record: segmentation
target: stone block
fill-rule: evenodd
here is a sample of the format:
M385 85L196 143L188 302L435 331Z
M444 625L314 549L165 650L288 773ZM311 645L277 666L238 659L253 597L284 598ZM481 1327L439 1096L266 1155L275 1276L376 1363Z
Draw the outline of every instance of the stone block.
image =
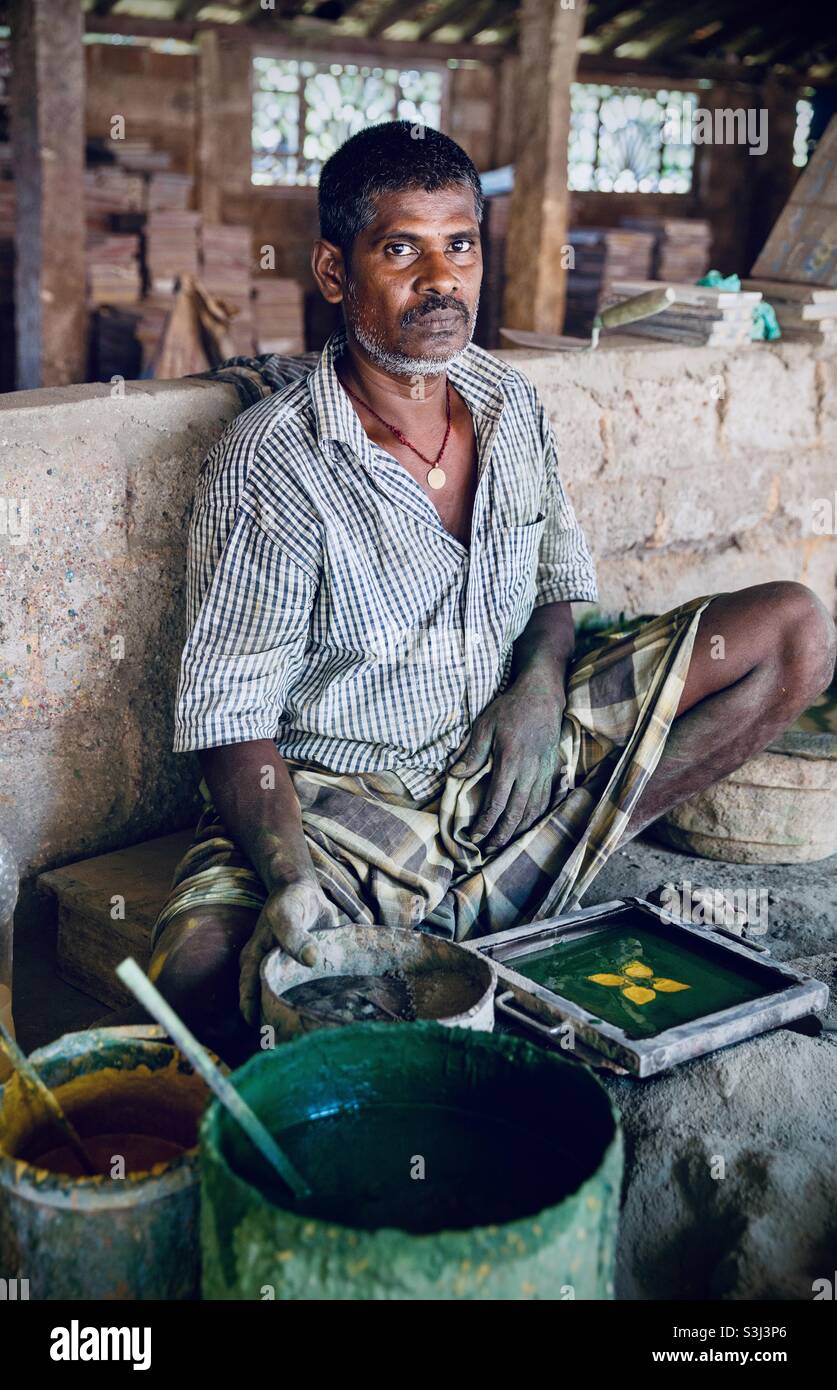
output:
M723 448L729 452L757 449L767 453L777 450L795 450L815 444L817 437L817 388L815 362L806 345L786 343L780 351L763 345L730 360L726 371L727 389L722 429Z

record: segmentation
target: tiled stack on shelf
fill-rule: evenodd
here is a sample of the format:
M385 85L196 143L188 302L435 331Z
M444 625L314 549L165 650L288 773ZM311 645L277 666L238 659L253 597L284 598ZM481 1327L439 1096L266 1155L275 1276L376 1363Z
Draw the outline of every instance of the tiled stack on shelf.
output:
M623 334L696 346L743 345L751 341L753 309L762 299L761 293L749 291L736 292L669 282L669 286L675 293L675 299L668 308L650 317L610 331ZM662 281L618 280L613 283L609 302L614 303L666 286Z
M168 170L171 164L171 156L168 152L157 149L150 140L137 139L128 141L111 141L110 145L118 162L123 168L144 173Z
M9 180L1 180L0 185L0 393L14 390L15 366L14 291L15 255L14 247L15 227L15 184Z
M199 243L200 213L181 209L156 209L149 212L146 225L146 260L150 289L153 294L171 294L180 275L188 274L197 277L199 269Z
M791 341L800 341L837 350L837 289L797 283L753 279L743 281L744 289L759 292L774 308L784 339Z
M607 227L574 229L568 234L574 257L574 265L567 272L567 299L565 331L569 335L588 336L593 320L616 279L648 279L651 273L651 262L655 239L653 233Z
M255 331L251 283L252 235L249 226L237 225L204 224L201 233L201 257L200 282L209 293L235 310L228 333L235 355L253 355Z
M712 233L710 223L704 220L660 216L644 218L622 217L621 224L624 228L651 233L655 239L654 253L650 273L651 278L661 281L676 283L691 283L703 277L709 269Z
M304 319L303 292L297 281L262 273L254 277L255 303L255 327L256 349L259 353L278 353L288 355L298 354L304 352Z
M84 173L84 195L85 217L88 232L112 232L114 216L121 214L143 213L145 205L145 182L141 175L128 173L115 166L100 166L86 169Z
M109 234L95 231L88 232L86 252L87 272L87 298L91 309L103 305L132 305L138 302L142 289L139 235Z
M189 208L192 196L193 180L190 175L161 171L151 173L148 180L147 201L147 211L168 210L185 210Z

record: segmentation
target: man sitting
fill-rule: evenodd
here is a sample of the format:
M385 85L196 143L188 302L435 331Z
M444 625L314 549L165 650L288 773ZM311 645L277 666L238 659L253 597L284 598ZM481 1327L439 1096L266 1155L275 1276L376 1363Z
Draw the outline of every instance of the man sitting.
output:
M261 400L235 420L201 466L189 539L188 622L177 701L175 750L199 752L208 804L155 928L152 977L200 1035L234 1060L253 1048L261 959L278 944L306 965L316 963L318 930L352 922L417 927L459 940L471 933L499 930L575 907L612 851L678 802L726 775L773 739L829 684L834 661L834 624L815 595L798 583L778 582L693 599L576 662L571 603L597 600L594 565L560 478L553 430L535 390L520 371L471 344L481 283L480 180L465 152L439 132L394 121L363 131L340 148L323 169L319 192L321 234L312 251L313 274L326 301L342 307L344 324L320 354L235 362L225 376Z

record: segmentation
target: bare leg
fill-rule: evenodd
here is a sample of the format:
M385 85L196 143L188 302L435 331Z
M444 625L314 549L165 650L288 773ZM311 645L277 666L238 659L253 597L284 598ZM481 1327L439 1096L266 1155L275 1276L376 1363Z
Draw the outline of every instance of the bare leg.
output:
M672 807L732 772L784 730L827 688L832 678L837 647L834 623L820 600L805 586L789 582L774 582L715 597L701 616L683 695L662 757L637 804L620 844L628 841Z
M253 932L259 913L254 909L220 904L190 912L174 919L164 933L154 954L149 973L156 986L201 1041L230 1065L238 1066L259 1047L259 1030L249 1028L239 1010L239 984L240 954Z

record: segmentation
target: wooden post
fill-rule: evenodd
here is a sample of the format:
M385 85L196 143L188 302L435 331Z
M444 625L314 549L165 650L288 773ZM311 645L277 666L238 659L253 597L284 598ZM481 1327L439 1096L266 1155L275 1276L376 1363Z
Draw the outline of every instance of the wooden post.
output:
M506 260L506 285L503 322L505 326L550 333L562 332L566 295L566 270L562 268L562 250L567 241L569 202L567 183L568 143L570 123L570 87L576 72L578 41L583 31L586 0L523 0L520 16L519 68L515 117L517 125L514 184L510 212Z
M225 34L215 30L200 30L197 37L198 49L196 114L197 118L196 141L197 205L205 223L224 222L224 203L226 198L250 196L251 180L252 86L251 80L252 46L250 35Z
M85 294L84 135L85 85L81 0L11 0L11 137L16 194L16 263L17 385L19 389L67 384L85 380L87 352L87 320Z

